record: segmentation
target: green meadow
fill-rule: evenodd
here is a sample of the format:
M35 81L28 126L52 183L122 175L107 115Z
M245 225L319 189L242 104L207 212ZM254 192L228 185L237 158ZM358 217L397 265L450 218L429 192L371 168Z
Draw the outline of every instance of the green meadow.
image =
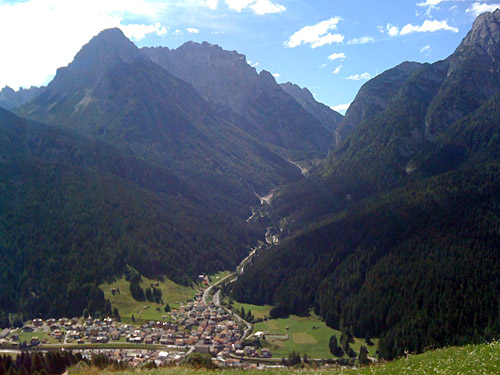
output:
M159 304L146 301L136 301L132 296L130 292L130 283L123 278L117 280L111 283L102 284L100 287L103 291L106 299L109 299L113 308L116 307L118 310L123 322L132 323L132 316L134 316L136 323L140 323L152 320L161 320L165 313L164 309L167 303L169 304L172 309L178 308L180 304L185 302L190 299L193 299L197 291L196 285L191 287L179 285L170 280L166 279L162 281L148 279L142 276L141 287L144 289L156 284L156 288L161 289L164 304ZM113 295L112 289L117 290Z
M340 331L335 330L327 327L316 315L312 314L306 317L292 316L285 319L268 320L255 324L254 328L254 332L260 331L281 336L287 335L288 339L284 340L280 337L276 337L272 338L268 336L263 344L271 349L273 356L277 358L287 357L292 350L301 354L306 354L310 357L314 358L323 359L334 358L330 352L328 344L331 336L336 335L339 343L340 341ZM367 346L364 339L356 339L351 346L358 354L362 344L369 350L369 356L375 357L377 340L372 340L374 346Z

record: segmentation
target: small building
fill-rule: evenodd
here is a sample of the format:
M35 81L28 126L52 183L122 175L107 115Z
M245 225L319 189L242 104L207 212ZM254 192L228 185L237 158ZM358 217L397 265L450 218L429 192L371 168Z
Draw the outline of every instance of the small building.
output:
M31 325L27 325L23 326L22 330L24 331L22 332L33 332L35 327Z
M260 352L260 356L263 358L271 358L272 356L272 352L267 348L262 348Z
M33 319L32 322L33 326L38 327L44 326L43 325L43 320L41 319Z
M10 334L10 330L7 328L5 329L0 332L0 339L6 339L9 334Z
M210 353L210 345L198 344L196 345L195 346L194 351L198 353Z

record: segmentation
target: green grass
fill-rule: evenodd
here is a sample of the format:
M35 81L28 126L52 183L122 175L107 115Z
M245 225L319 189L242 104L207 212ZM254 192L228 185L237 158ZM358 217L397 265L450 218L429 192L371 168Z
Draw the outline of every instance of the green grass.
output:
M255 318L256 319L261 319L265 318L269 316L270 310L274 307L267 305L263 306L248 304L241 303L234 301L233 303L233 307L234 311L240 311L242 307L244 308L245 312L251 311Z
M34 337L38 337L41 341L45 340L49 344L55 344L59 342L59 341L54 339L53 337L49 335L49 332L22 332L21 330L17 330L19 331L15 332L19 334L19 341L17 342L23 342L25 341L29 343L32 338Z
M209 283L212 284L213 284L221 280L225 277L232 273L230 272L232 271L222 271L218 273L217 274L208 276Z
M358 369L335 368L315 370L309 369L300 370L296 369L243 370L219 370L215 371L197 370L186 367L178 367L152 370L148 371L100 371L95 369L75 368L69 370L70 375L135 375L139 374L148 375L200 375L208 373L215 375L453 375L457 374L464 375L496 375L500 373L500 343L488 344L458 348L456 347L428 352L421 355L414 355L396 361Z
M146 301L140 302L133 299L130 293L130 283L123 278L110 283L103 284L99 287L103 290L106 299L109 299L113 307L117 308L124 323L132 323L132 314L138 324L151 320L161 320L162 316L165 315L164 308L167 303L173 308L178 308L180 303L193 298L196 293L196 288L183 286L177 284L166 278L164 282L159 282L159 287L162 291L163 305ZM141 288L147 288L158 281L152 280L142 277ZM113 295L111 291L113 288L121 290Z
M271 334L288 335L288 340L274 340L268 339L268 346L271 350L275 358L287 357L292 350L309 356L313 358L319 358L323 359L334 358L329 351L328 344L331 336L335 334L340 343L340 332L327 327L316 315L312 314L311 316L305 317L291 316L285 319L268 320L254 325L254 332L263 331ZM358 354L362 344L366 346L364 339L355 339L355 343L350 345ZM371 340L375 345L368 347L370 357L375 355L377 340Z

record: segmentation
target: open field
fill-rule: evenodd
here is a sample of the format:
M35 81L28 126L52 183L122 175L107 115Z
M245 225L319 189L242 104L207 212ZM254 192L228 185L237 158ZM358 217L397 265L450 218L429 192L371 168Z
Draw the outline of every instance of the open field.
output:
M236 311L240 311L242 307L244 308L245 312L251 311L255 318L256 319L261 319L265 318L269 316L269 313L273 306L266 305L262 306L242 303L235 301L233 303L233 310Z
M196 293L196 288L179 285L167 279L160 281L152 280L142 277L141 287L146 288L157 282L162 292L162 296L164 304L158 304L146 301L140 302L133 299L130 292L130 283L123 278L117 280L109 284L107 283L100 286L104 293L106 299L109 299L113 307L117 307L123 322L130 323L132 314L138 324L150 320L161 320L162 316L165 315L164 309L167 303L173 308L178 308L179 304L193 298ZM121 291L114 294L110 291L114 289Z
M23 342L25 341L29 343L32 338L34 337L38 337L41 341L45 340L49 344L54 344L59 343L59 341L54 339L52 336L50 336L48 332L22 332L20 328L19 330L15 331L15 332L19 334L19 342Z
M214 275L209 275L208 278L210 284L213 284L221 280L228 275L231 274L231 271L222 271Z
M82 369L74 368L69 371L69 375L135 375L139 374L148 375L200 375L208 373L216 375L317 375L441 375L452 375L456 374L467 375L495 375L500 373L500 342L475 346L457 347L427 352L421 355L413 355L396 361L358 369L351 369L333 368L317 370L311 369L279 369L257 370L225 370L209 371L201 369L197 370L186 367L179 367L141 371L100 371L93 369Z
M311 316L305 317L291 316L285 319L268 320L255 325L254 332L263 331L271 334L282 335L288 335L288 340L282 340L277 338L267 339L268 345L263 345L269 347L273 353L273 357L279 358L286 357L293 350L302 354L306 353L309 356L313 358L324 358L322 359L334 358L329 351L328 345L330 337L335 334L340 344L340 332L327 327L316 315L312 314ZM362 344L366 346L364 339L355 339L355 343L350 345L358 354ZM375 345L366 348L369 350L369 356L375 356L377 340L372 340Z

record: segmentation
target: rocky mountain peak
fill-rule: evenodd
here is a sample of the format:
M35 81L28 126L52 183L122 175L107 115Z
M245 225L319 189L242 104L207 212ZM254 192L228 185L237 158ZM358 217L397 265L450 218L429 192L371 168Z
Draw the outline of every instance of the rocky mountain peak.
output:
M306 87L302 88L299 86L290 82L280 85L283 90L290 95L307 111L317 118L326 129L333 133L343 119L343 116L329 107L316 101L310 91Z
M490 55L498 55L500 48L500 10L498 9L494 12L486 12L477 17L472 28L460 45L455 53L468 52L472 49L478 52L482 52Z
M299 86L295 84L290 82L285 82L287 83L281 84L282 89L286 92L293 96L296 100L300 97L300 99L301 97L303 102L312 102L314 99L312 94L306 87L302 88Z
M219 105L230 108L237 113L241 114L248 103L250 97L258 90L261 79L254 68L247 64L245 55L232 51L223 50L220 46L208 43L187 42L173 51L166 48L142 48L141 52L147 57L177 77L192 84L205 99ZM268 77L263 81L269 81Z
M138 49L123 33L120 29L114 28L101 31L98 35L92 38L75 56L73 62L66 67L58 69L56 76L49 86L50 89L55 90L63 88L83 85L91 88L100 77L115 66L121 63L129 63L143 57Z

